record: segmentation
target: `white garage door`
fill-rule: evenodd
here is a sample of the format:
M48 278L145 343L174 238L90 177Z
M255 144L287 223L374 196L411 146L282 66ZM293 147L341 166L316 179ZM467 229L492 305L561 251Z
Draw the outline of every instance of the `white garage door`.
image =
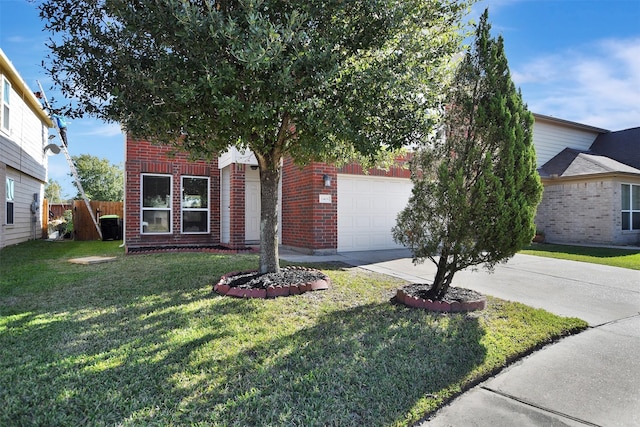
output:
M412 184L409 179L339 174L337 178L338 186L338 252L389 249L402 247L393 242L391 229L396 223L397 214L406 206L411 193Z

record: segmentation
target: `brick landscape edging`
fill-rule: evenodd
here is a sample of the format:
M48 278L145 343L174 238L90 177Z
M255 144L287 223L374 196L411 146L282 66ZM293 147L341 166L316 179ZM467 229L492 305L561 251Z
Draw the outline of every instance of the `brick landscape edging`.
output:
M314 281L304 283L289 285L271 285L265 289L255 288L249 288L233 287L225 283L226 279L243 272L231 272L222 276L218 283L214 285L213 289L217 294L240 298L274 298L282 296L299 295L306 292L320 290L327 290L330 286L330 280L328 276L325 276L324 279L318 279Z
M396 295L396 301L410 307L427 309L427 310L439 312L465 312L483 310L486 308L486 298L482 297L474 301L462 302L451 302L426 299L421 298L407 294L402 289L398 289Z

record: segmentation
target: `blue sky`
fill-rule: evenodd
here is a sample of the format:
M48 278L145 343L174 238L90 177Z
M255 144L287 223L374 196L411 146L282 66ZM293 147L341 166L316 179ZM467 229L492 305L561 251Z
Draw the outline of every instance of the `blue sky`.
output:
M477 17L488 6L493 35L503 35L507 56L514 81L521 90L530 110L534 112L612 130L618 130L640 126L640 0L481 0L474 7L472 16ZM39 80L50 98L57 94L50 90L51 83L40 65L47 54L45 43L47 38L34 3L24 0L0 0L0 47L10 59L27 84L35 91ZM107 159L114 164L124 163L124 139L117 124L107 124L88 118L71 120L68 125L69 152L73 155L88 154ZM49 177L63 184L63 196L75 195L66 161L62 155L49 157Z

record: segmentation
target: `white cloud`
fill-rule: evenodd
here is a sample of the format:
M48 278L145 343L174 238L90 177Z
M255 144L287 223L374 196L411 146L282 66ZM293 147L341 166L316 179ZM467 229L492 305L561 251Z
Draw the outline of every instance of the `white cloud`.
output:
M555 55L551 55L534 58L522 66L511 70L515 84L522 88L523 95L530 108L534 112L614 130L640 126L640 37L631 39L611 39L603 40Z
M119 136L123 133L121 128L118 123L102 123L97 121L94 123L88 123L91 127L87 130L79 132L79 136L89 136L110 137ZM85 128L88 124L84 123Z
M11 37L7 37L7 41L11 43L25 43L29 41L29 39L25 37L21 36L9 36Z

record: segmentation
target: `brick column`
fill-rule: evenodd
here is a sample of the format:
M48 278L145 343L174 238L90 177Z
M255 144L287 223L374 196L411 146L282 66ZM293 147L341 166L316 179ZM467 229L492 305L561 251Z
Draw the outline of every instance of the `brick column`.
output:
M335 167L322 163L313 163L302 169L295 165L291 159L286 159L283 166L282 187L282 244L308 253L331 253L336 251L337 247L337 172ZM331 177L331 185L327 188L322 177L326 174Z
M233 248L241 248L245 246L245 171L246 165L242 164L232 164L230 168L230 237L229 246Z

